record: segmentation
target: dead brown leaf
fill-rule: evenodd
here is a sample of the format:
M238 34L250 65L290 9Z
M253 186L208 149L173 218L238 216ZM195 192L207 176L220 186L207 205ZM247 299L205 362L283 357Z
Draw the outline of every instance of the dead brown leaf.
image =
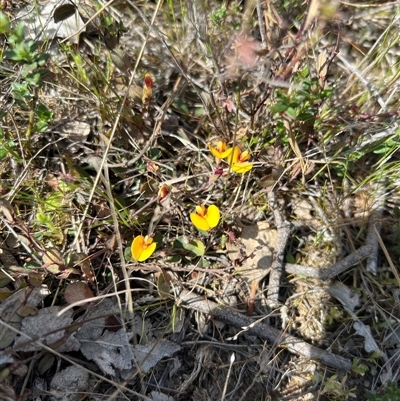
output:
M67 287L64 294L65 299L68 304L72 304L79 301L94 297L94 295L92 291L89 286L85 283L81 281L70 283Z

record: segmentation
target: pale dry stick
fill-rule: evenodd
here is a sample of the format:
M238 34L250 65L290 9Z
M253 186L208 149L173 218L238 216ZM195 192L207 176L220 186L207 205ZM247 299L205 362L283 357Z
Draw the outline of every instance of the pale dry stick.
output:
M200 2L194 1L187 4L187 13L186 15L192 27L195 31L198 42L200 46L204 46L203 42L206 41L207 35L207 19L206 15L207 11L204 6L206 4L200 4ZM200 7L202 8L201 12L198 11Z
M370 255L372 251L370 245L363 245L355 251L338 262L327 268L316 268L312 267L286 263L284 266L286 272L290 274L295 274L297 275L318 278L322 280L327 280L332 278L338 275L350 267L360 262L365 259Z
M256 6L255 0L245 1L244 11L243 9L242 26L241 30L243 34L248 34L253 25L253 20L254 10Z
M305 162L297 141L294 134L293 133L289 121L285 120L284 119L284 124L286 131L288 135L288 140L291 147L298 159L301 167L302 175L302 184L305 185L305 176L307 168L307 162Z
M369 218L368 235L367 233L366 244L371 246L371 254L368 256L366 264L366 270L374 275L378 274L377 273L378 267L378 254L379 248L378 239L375 233L376 230L380 234L381 226L381 220L384 212L385 192L387 181L388 180L384 177L374 183L375 189L374 193L375 197L375 201L373 206L373 210Z
M368 8L377 7L381 8L383 4L379 4L379 2L375 3L377 4L372 4L368 3L364 4L357 3L344 0L340 0L342 4L357 8ZM393 5L397 5L399 4L399 0L395 0L395 1L385 3L385 6Z
M225 399L229 379L231 374L232 366L235 360L235 353L232 353L230 360L229 369L228 368L227 376L225 381L221 398L221 401L224 401Z
M262 76L256 76L259 81L269 85L273 87L289 89L297 90L301 90L303 88L301 85L278 80L272 79L268 79Z
M258 21L259 25L259 29L262 42L264 50L266 47L267 49L266 36L266 27L264 19L264 16L261 3L261 0L257 0L257 4L256 5Z
M276 200L274 191L271 190L268 194L269 205L273 212L276 228L278 232L277 244L274 253L274 259L271 266L271 271L270 271L268 288L267 299L268 304L272 307L276 307L279 303L278 298L281 279L283 269L286 245L290 234L290 223L283 219Z
M355 75L362 84L373 96L377 101L381 107L386 113L387 111L387 107L385 102L375 87L363 77L360 71L354 66L343 56L339 53L336 56L351 73Z
M344 201L343 203L344 213L345 218L349 219L353 216L351 211L352 207L352 200L350 196L350 181L347 175L344 179L343 185Z
M395 266L394 266L393 262L385 245L377 229L374 224L373 228L374 232L381 247L390 266L394 276L398 284L398 285L400 289L400 277Z
M318 15L321 13L320 8L322 8L322 5L320 4L320 0L310 0L308 3L308 9L307 7L306 17L301 28L302 33L304 34L304 32L308 30L315 18L318 18ZM332 8L336 6L332 4Z
M307 358L316 360L332 368L347 372L350 371L352 364L350 360L313 346L291 335L285 333L264 323L255 323L253 319L247 316L240 314L222 306L212 301L187 290L183 290L180 295L178 301L183 307L201 312L209 315L214 318L227 324L239 328L247 328L249 333L256 335L262 339L286 349L290 352Z
M304 277L319 278L323 276L325 272L326 269L322 268L317 268L310 266L305 266L297 264L290 263L286 263L285 265L284 263L284 269L287 274L295 275L297 276Z
M36 361L38 352L36 350L29 364L28 369L26 373L26 375L20 390L19 393L20 398L22 399L24 398L23 396L25 392L26 388L31 377L33 368Z
M360 276L364 285L364 288L369 301L365 304L370 308L372 303L374 308L381 316L392 333L391 333L398 343L400 342L399 336L389 319L387 315L399 322L399 319L396 318L375 301L375 297L373 292L371 291L370 286L365 275L361 272ZM385 353L383 353L384 363L380 367L380 375L376 375L374 380L375 384L380 380L383 375L388 379L394 381L398 376L398 372L393 372L392 366L399 366L398 362L400 355L399 351L394 354L390 355L390 357ZM361 313L362 309L358 312ZM385 340L382 341L385 343ZM371 387L374 388L374 385Z
M0 325L4 326L5 328L18 334L26 338L26 339L39 345L45 350L49 352L59 358L64 360L69 363L84 370L93 376L110 384L118 389L120 393L125 392L132 394L140 399L147 401L153 401L153 398L149 398L117 383L111 380L106 377L92 371L79 364L73 360L68 358L64 354L60 353L38 340L36 340L28 335L18 330L12 326L0 319ZM1 354L8 355L9 351L3 351Z

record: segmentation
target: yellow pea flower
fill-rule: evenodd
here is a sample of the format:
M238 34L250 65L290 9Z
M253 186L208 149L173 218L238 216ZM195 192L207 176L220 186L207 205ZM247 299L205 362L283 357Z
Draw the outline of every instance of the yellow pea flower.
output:
M232 162L231 167L234 172L242 174L249 171L253 168L253 164L249 162L247 162L250 156L249 152L247 150L242 152L239 146L234 147L231 159Z
M220 212L217 206L211 205L207 208L203 205L197 205L196 208L196 213L191 213L190 218L194 226L199 230L203 231L207 231L217 226L219 222L220 218Z
M149 258L154 252L157 244L153 242L153 238L148 236L142 237L144 236L140 235L135 237L132 243L131 248L132 257L137 261L142 262Z
M219 141L217 144L216 148L213 147L209 144L208 146L210 150L214 157L215 157L218 159L223 159L231 155L233 149L231 148L227 148L227 144L225 142Z

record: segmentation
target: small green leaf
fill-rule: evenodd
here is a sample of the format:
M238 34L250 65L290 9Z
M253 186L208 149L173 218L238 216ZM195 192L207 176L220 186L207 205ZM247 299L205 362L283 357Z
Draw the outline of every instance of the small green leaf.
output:
M157 244L156 249L157 250L161 248L162 246L163 240L163 236L160 232L156 232L153 237L153 241Z
M10 30L10 21L6 14L2 11L0 9L0 34L8 33Z
M182 257L179 255L174 255L170 257L166 260L167 262L168 263L180 263L182 261Z
M36 114L39 119L43 122L48 122L52 120L53 116L53 112L48 109L44 104L40 103L37 108L36 110Z
M41 359L38 364L38 371L40 375L42 375L51 368L55 361L55 357L52 354L48 353L49 354L45 354Z
M132 255L131 248L130 246L126 246L124 252L124 256L125 260L129 260L128 261L132 260Z
M210 266L210 265L209 261L204 258L205 257L200 257L199 261L197 262L197 266L203 268L209 268Z
M173 244L173 248L178 249L185 249L185 243L188 243L186 242L184 237L180 237L175 240L174 240Z
M170 289L171 291L171 286L165 280L165 278L163 274L160 274L157 280L157 289L159 293L161 298L165 299L169 297Z
M292 264L296 263L294 256L290 254L287 254L285 258L287 263L291 263Z
M197 256L203 256L205 253L205 247L202 241L198 240L193 240L186 244L185 249L189 251L190 251Z
M296 112L292 107L288 107L286 110L286 114L291 118L294 120L296 119Z
M186 115L190 115L190 113L189 109L187 105L182 99L179 98L175 100L173 104L176 109L182 114Z
M200 117L204 115L205 114L205 110L204 107L198 107L200 108L196 108L195 111L195 115L196 117Z
M7 149L1 148L0 149L0 160L4 159L8 154L9 153Z
M275 114L275 113L279 113L279 114L287 110L287 105L280 103L275 105L274 105L270 107L270 111Z
M183 236L178 238L174 241L173 246L176 249L185 250L192 253L197 256L201 256L204 255L205 251L205 247L203 243L199 240L194 240L190 241L185 237Z

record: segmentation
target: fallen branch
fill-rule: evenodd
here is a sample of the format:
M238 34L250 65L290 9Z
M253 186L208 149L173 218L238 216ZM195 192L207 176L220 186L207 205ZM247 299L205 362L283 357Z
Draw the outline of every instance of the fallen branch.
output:
M319 278L323 280L327 280L332 278L338 275L344 271L348 268L360 262L371 254L372 250L371 245L363 245L355 251L338 262L327 268L316 268L294 264L288 264L288 263L284 265L285 271L290 274L303 275L309 277Z
M311 359L316 360L331 368L343 371L349 371L352 365L351 361L345 358L331 353L311 345L291 335L283 333L279 330L269 326L261 322L256 322L251 318L223 307L215 302L209 300L187 290L183 290L179 300L181 305L186 308L195 310L203 313L210 314L213 318L238 328L246 328L249 333L254 334L262 339L276 344L280 347L286 348L289 352Z
M290 232L290 224L283 219L276 201L274 192L270 191L268 194L270 208L273 210L275 223L278 235L274 258L273 262L271 266L271 271L269 276L269 280L267 298L268 306L275 307L279 305L278 297L285 256L285 251Z

